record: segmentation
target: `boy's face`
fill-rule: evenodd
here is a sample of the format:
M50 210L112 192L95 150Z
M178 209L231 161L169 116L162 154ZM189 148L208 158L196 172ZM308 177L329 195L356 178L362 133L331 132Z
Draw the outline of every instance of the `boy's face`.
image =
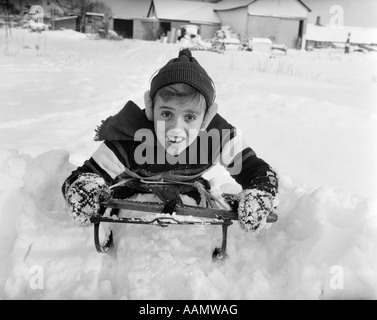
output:
M181 98L176 97L172 97L164 102L157 94L154 104L154 126L158 141L166 150L168 154L176 156L188 147L197 137L203 121L205 106L198 106Z

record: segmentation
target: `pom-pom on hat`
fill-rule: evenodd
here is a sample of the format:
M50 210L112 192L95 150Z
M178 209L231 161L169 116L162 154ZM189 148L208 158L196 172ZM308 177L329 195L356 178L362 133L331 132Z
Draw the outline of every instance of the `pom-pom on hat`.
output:
M165 66L161 68L151 81L150 94L151 99L153 100L158 91L164 87L177 83L183 83L189 85L199 91L204 96L207 105L207 109L211 106L215 99L215 91L213 81L199 63L192 55L190 50L186 48L180 51L178 58L171 59Z

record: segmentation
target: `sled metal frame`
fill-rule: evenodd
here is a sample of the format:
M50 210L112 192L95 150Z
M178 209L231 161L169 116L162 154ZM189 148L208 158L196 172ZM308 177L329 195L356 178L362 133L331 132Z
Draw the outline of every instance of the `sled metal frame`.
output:
M238 215L237 211L238 203L235 205L228 201L232 210L219 209L215 201L207 198L207 203L208 207L201 207L182 204L180 184L175 182L170 183L150 182L147 183L143 182L132 183L131 188L136 187L136 189L155 194L162 202L146 202L134 201L127 199L121 199L113 197L106 202L101 203L99 212L90 219L94 226L94 241L96 249L99 253L107 253L109 249L113 244L113 236L111 231L104 244L100 242L99 233L99 227L101 222L112 223L123 223L153 225L162 227L166 227L170 225L222 225L222 242L221 246L214 249L212 256L213 260L221 260L227 257L226 251L227 243L227 231L229 226L233 224L232 220L238 220ZM153 219L121 217L118 216L120 210L139 211L167 215L161 216L157 216ZM189 216L199 219L186 221L176 219L178 217ZM109 216L103 216L108 208L112 209ZM191 189L196 188L191 185Z
M213 253L213 259L221 259L226 256L227 236L227 228L234 223L230 220L237 220L237 213L220 209L206 208L200 208L193 206L172 206L171 203L165 204L140 202L128 200L111 199L106 204L102 205L99 214L91 218L91 221L94 225L94 240L96 249L100 253L107 253L113 242L111 231L105 244L100 244L99 233L99 227L101 222L114 223L143 224L164 227L171 225L222 225L222 243L221 248L216 248ZM119 210L125 210L140 211L156 213L170 213L165 211L166 207L173 210L177 216L190 216L209 219L207 220L201 220L185 221L175 219L173 215L170 217L157 217L149 220L138 218L118 217ZM103 216L107 208L111 208L110 218Z

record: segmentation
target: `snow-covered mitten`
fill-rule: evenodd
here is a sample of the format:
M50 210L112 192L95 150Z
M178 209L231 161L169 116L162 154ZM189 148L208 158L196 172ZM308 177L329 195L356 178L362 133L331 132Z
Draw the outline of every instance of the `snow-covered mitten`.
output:
M103 178L96 174L92 173L83 173L70 185L66 187L65 194L65 198L74 222L81 226L89 226L91 216L97 213L100 208L100 203L109 199L110 195L110 190Z
M268 215L272 213L276 213L278 204L278 198L267 192L256 189L247 189L242 191L239 195L238 217L241 228L247 231L253 231L259 232L262 228L267 228L271 225L267 221Z

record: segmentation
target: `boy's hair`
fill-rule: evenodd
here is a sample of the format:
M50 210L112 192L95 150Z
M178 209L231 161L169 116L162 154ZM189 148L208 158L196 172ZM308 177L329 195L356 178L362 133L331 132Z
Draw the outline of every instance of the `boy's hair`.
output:
M206 105L206 101L203 95L199 91L192 87L186 84L182 83L177 83L164 87L157 92L153 100L153 105L157 96L159 96L162 100L166 102L173 98L179 98L184 105L189 104L193 110L200 112L204 111L205 114L209 108Z

